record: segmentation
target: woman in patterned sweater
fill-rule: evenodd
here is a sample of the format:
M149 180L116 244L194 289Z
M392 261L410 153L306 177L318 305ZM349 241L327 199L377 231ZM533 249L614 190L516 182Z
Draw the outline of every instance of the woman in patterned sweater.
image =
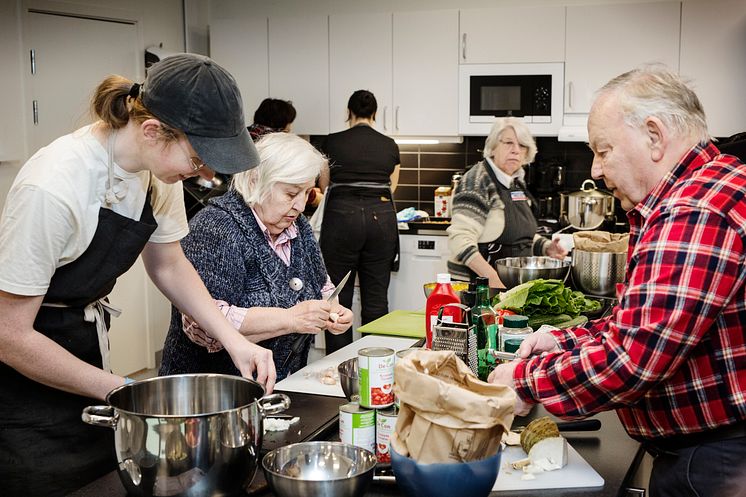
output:
M476 276L488 277L490 287L499 288L504 287L497 274L494 264L496 260L506 257L542 255L563 259L568 253L555 241L551 242L536 233L537 223L532 210L532 200L523 181L525 173L522 166L533 161L537 151L536 144L526 125L514 117L496 119L485 142L484 159L472 167L462 178L454 193L451 225L448 229L450 256L447 267L454 278L467 281Z
M295 135L284 133L272 133L261 138L256 144L261 161L256 169L233 176L230 190L224 195L213 200L190 221L190 233L181 241L184 252L200 274L214 299L228 319L249 340L272 350L279 380L306 365L310 342L306 341L304 348L287 361L291 345L299 333L313 334L326 330L336 334L346 331L352 323L352 312L335 301L329 304L326 299L333 291L319 248L307 219L301 215L309 192L326 161L309 143ZM159 374L200 373L240 374L222 345L174 307Z

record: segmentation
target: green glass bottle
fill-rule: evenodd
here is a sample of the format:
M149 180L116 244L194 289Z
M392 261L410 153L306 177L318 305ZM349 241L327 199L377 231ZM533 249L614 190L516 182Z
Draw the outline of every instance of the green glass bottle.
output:
M472 316L475 322L477 337L478 363L478 375L481 380L486 381L489 374L496 365L496 360L487 350L498 350L498 330L496 314L490 303L488 279L483 277L476 277L476 304L472 310Z

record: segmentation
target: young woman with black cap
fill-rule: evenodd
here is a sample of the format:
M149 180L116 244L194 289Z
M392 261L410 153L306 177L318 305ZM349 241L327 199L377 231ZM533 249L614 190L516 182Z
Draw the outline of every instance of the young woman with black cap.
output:
M119 276L129 269L141 253L150 278L171 301L221 340L243 376L255 375L271 391L276 377L271 352L246 340L224 318L180 248L179 241L188 232L180 180L199 174L209 177L216 171L230 174L253 168L259 160L245 126L240 95L232 76L206 57L186 54L170 57L151 67L142 87L118 76L107 77L97 88L91 105L99 121L60 138L38 151L21 169L9 193L0 224L0 386L0 478L3 495L64 495L115 468L113 432L81 423L81 410L128 380L109 372L108 314L119 314L105 299Z

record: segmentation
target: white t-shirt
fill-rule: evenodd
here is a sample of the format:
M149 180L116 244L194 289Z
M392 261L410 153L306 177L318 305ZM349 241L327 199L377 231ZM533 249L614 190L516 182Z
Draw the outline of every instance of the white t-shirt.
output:
M20 170L8 194L0 221L0 289L13 294L32 296L45 294L56 269L77 259L87 248L94 236L108 181L108 160L106 150L91 133L91 126L86 126L69 135L62 136L33 155ZM109 208L115 212L131 219L139 219L144 205L148 184L152 187L151 202L158 227L148 241L158 243L167 243L180 240L189 232L187 223L181 182L166 184L154 177L149 181L149 171L129 173L114 163L114 190L119 193L120 200Z

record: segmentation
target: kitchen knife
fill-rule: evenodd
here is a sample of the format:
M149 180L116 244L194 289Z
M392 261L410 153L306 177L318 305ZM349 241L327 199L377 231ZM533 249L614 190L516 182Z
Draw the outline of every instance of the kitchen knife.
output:
M305 345L306 341L315 336L314 334L300 334L293 342L289 353L286 357L282 364L282 368L284 368L292 357L300 352ZM336 287L332 294L327 298L327 302L331 303L340 293L347 282L351 274L349 270Z
M586 419L584 420L568 421L556 423L560 432L576 431L596 431L600 429L601 425L601 421L597 419ZM525 426L520 426L510 430L517 433L522 432L525 428Z

